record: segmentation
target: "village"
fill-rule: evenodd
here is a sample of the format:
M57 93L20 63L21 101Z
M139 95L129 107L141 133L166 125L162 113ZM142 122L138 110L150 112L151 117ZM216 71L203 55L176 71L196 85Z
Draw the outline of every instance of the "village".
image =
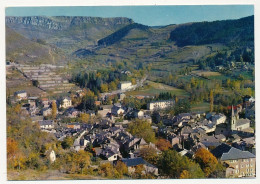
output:
M79 90L72 94L58 99L50 99L46 97L34 96L29 96L25 89L14 93L12 104L20 103L23 113L29 116L34 124L38 124L41 131L55 135L56 139L63 142L67 137L72 137L74 142L70 147L71 151L87 150L92 152L94 156L100 158L105 162L109 162L115 165L119 160L126 164L129 173L134 173L138 165L143 165L145 169L141 172L151 174L157 178L161 178L157 167L143 159L140 153L142 149L151 148L155 150L158 155L162 153L153 142L146 142L143 138L133 135L127 131L128 126L132 121L139 120L150 124L157 137L163 138L170 142L172 149L176 150L180 155L185 156L192 159L197 151L201 148L208 150L225 166L225 177L255 177L256 173L255 144L255 136L251 121L255 116L255 101L253 97L248 96L244 97L244 103L236 106L231 106L231 115L228 117L221 113L207 112L193 112L181 113L175 116L166 113L163 111L176 105L175 99L151 101L147 104L146 109L137 109L123 105L122 101L127 96L123 93L113 94L118 96L118 101L110 105L104 104L104 100L107 96L102 99L98 99L93 102L98 110L79 110L71 98L82 98L85 94L85 90ZM131 82L123 81L118 88L121 90L132 90ZM53 150L49 156L52 163L57 159ZM88 118L83 123L82 119L84 116ZM56 118L51 118L54 112ZM239 118L242 112L244 118ZM80 121L75 123L75 118Z

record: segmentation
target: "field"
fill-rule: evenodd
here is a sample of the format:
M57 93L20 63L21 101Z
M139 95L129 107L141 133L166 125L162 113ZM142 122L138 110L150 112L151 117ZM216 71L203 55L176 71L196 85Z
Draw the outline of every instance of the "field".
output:
M185 91L181 89L180 89L170 86L160 83L153 82L151 81L147 81L145 86L142 88L138 90L126 92L126 95L131 95L138 96L136 95L150 96L154 96L160 94L158 93L167 92L171 92L169 93L174 94L179 97L183 98L188 96L189 94Z
M210 76L221 76L221 73L217 72L209 71L200 70L196 70L191 73L193 73L198 75L201 76L209 77Z
M21 90L26 90L30 96L33 96L38 95L43 91L38 88L33 86L31 81L23 76L23 75L16 70L7 70L6 83L7 95L13 95L14 93L15 92Z
M206 102L204 102L200 103L191 105L191 111L194 112L199 112L200 111L205 112L209 111L210 105L210 104Z

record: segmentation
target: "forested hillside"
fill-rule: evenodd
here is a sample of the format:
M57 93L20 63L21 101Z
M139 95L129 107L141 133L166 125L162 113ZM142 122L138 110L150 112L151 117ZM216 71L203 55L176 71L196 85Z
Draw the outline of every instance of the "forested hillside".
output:
M252 45L254 41L254 16L248 17L236 20L217 21L211 22L202 22L194 23L177 27L176 29L172 31L170 36L170 40L175 41L178 46L182 47L188 45L196 45L209 44L220 43L229 45L234 44L242 45L244 44L248 45L248 44Z

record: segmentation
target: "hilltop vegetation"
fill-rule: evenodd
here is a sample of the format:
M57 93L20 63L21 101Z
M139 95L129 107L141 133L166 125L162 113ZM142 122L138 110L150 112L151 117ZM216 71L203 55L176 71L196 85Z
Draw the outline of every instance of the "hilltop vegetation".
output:
M112 34L98 41L98 45L107 45L105 46L111 45L120 40L127 35L130 31L131 30L133 29L146 30L144 31L148 30L148 26L145 26L140 24L134 23L135 24L131 24L127 26L126 26Z
M198 45L207 44L220 43L230 45L241 45L246 44L246 45L250 44L254 45L254 16L248 17L236 20L217 21L211 22L202 22L185 25L177 27L176 29L172 31L170 36L170 40L175 41L177 45L181 47L189 45Z

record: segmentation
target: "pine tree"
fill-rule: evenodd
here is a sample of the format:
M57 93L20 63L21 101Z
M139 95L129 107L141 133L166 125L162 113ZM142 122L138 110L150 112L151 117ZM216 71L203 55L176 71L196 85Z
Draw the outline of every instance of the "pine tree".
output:
M210 93L210 112L213 112L213 105L214 107L213 103L214 99L213 93L213 90L211 90Z
M57 114L57 106L55 101L52 101L52 118L55 119Z

